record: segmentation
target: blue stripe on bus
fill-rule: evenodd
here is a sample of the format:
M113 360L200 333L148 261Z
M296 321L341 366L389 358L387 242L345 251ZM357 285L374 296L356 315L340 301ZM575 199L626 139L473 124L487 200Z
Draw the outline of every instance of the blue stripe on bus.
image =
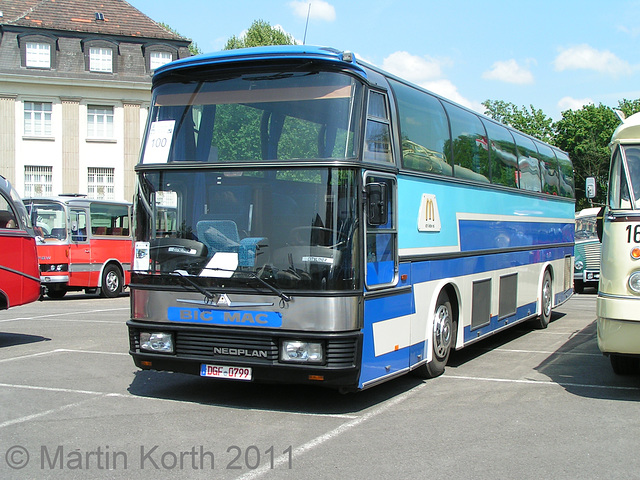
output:
M568 223L501 221L479 220L459 220L460 250L464 252L489 249L547 245L561 243L572 243L574 239L574 223Z
M566 200L549 196L524 195L520 192L512 192L473 185L452 183L446 178L440 180L403 175L398 175L398 211L404 213L398 216L399 246L400 250L406 249L432 247L457 247L459 236L457 214L486 215L489 210L492 215L510 217L519 225L522 218L532 219L539 218L543 223L551 219L558 219L571 226L574 218L574 204ZM417 228L418 215L422 197L426 193L436 195L441 225L441 230L437 232L420 232Z
M490 254L476 256L447 259L411 262L411 279L413 284L446 278L463 276L522 266L561 259L573 254L573 247L567 245L566 247L548 248L527 251Z
M469 325L464 327L464 339L465 343L475 339L517 321L530 316L534 314L536 310L536 302L532 302L532 303L521 306L517 308L516 313L510 316L500 319L496 316L492 316L487 324L474 328Z

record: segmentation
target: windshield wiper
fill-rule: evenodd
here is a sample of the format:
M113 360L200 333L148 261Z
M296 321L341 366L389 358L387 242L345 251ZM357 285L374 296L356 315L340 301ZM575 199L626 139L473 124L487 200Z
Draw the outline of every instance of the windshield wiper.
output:
M202 270L208 270L221 272L238 273L246 274L251 278L256 280L268 289L273 293L277 295L283 302L289 302L292 297L286 294L257 275L253 272L248 271L246 272L238 272L234 270L225 269L221 268L216 268L206 267ZM238 280L238 277L234 277L233 279Z
M188 275L184 275L179 271L175 271L170 274L184 280L192 286L208 299L215 300L215 295L205 289L192 280Z

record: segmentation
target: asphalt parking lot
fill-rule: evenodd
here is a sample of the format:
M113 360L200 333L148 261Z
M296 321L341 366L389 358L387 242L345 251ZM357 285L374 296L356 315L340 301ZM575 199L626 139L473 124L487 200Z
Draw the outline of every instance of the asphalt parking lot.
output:
M575 296L556 311L547 330L532 330L523 324L454 354L444 376L426 381L407 376L363 392L345 395L315 387L261 385L207 379L178 374L138 371L128 354L127 321L130 302L126 294L114 300L72 293L58 301L46 300L0 313L0 478L272 478L486 478L623 479L640 478L639 433L640 376L617 377L597 348L595 337L595 294L589 293Z

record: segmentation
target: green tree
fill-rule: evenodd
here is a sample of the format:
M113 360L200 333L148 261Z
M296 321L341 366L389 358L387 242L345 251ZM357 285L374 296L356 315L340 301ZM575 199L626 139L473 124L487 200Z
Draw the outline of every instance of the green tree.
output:
M626 118L636 113L640 111L640 99L632 100L623 99L623 100L618 102L618 106L617 109L622 111Z
M620 122L611 108L601 104L597 106L592 104L583 106L580 110L569 110L562 112L562 119L554 124L556 132L555 144L568 153L574 165L576 189L576 210L587 207L589 203L585 197L585 178L595 176L597 185L597 197L593 200L597 203L604 203L606 198L610 153L608 146L613 132Z
M525 107L519 108L513 103L500 100L487 100L481 104L485 107L485 115L506 125L508 125L522 132L549 143L553 143L554 134L553 123L552 119L544 114L542 110L536 109L531 104L529 108Z
M295 45L296 43L293 37L279 29L271 26L268 22L261 20L255 20L245 34L240 37L233 36L225 43L224 50L271 45Z

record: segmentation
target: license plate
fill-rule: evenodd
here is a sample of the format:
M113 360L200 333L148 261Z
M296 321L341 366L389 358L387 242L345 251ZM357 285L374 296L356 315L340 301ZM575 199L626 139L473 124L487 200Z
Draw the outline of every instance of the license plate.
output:
M200 375L204 377L209 377L227 379L245 380L250 381L252 378L252 369L248 367L222 366L216 365L202 364Z

